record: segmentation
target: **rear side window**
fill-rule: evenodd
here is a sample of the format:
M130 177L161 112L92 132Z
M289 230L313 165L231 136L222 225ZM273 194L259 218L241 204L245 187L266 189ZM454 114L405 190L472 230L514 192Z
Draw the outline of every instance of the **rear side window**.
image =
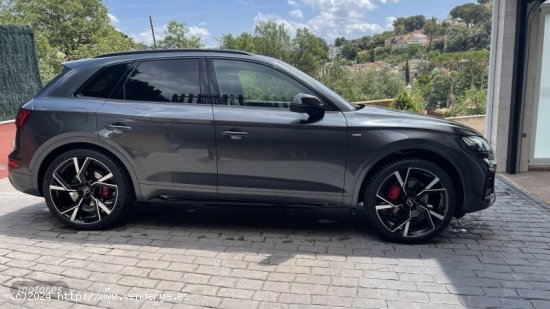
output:
M109 98L111 94L118 82L129 68L130 68L131 64L119 64L104 68L97 74L91 78L89 82L85 84L84 88L81 90L80 94L84 96L90 97L105 98Z
M162 102L181 103L200 103L203 98L200 85L200 72L198 59L171 59L169 60L157 60L144 62L140 63L127 79L121 90L122 94L117 94L118 97L125 100Z

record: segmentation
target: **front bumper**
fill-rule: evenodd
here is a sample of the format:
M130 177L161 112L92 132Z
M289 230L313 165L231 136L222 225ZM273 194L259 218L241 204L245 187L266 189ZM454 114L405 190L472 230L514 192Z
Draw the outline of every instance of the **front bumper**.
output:
M478 177L474 177L471 173L472 178L476 178L480 180L474 182L473 179L466 179L467 185L471 186L467 191L471 194L466 194L461 214L459 216L469 213L479 211L487 208L493 205L496 200L495 184L496 174L496 161L486 159L479 169Z

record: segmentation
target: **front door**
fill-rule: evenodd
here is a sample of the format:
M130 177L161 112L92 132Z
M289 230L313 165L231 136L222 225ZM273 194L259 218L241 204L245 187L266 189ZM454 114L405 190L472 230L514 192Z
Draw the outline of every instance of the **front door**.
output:
M316 94L298 81L278 70L258 63L235 60L213 59L211 65L214 76L212 89L218 88L219 101L213 107L216 130L218 165L218 195L221 200L228 201L232 200L273 203L340 205L343 192L347 141L346 120L340 111L327 111L323 119L315 122L306 122L307 115L291 112L288 107L292 97L300 93Z

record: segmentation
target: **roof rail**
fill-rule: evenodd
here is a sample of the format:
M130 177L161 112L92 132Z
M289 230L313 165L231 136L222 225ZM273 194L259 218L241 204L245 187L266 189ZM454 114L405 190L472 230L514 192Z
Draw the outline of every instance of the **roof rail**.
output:
M225 49L155 49L151 50L142 50L122 52L118 52L106 54L99 55L92 58L101 58L114 56L131 55L138 54L158 53L162 53L193 52L204 52L221 53L234 54L249 55L253 54L247 52L235 50Z

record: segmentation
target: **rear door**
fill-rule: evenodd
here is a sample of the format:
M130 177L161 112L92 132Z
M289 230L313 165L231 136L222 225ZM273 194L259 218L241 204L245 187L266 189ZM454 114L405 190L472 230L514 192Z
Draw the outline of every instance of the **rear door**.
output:
M133 64L128 73L111 96L97 112L97 122L100 139L122 152L132 164L139 179L142 196L146 199L162 196L180 198L198 198L215 199L217 194L217 169L215 155L215 145L212 107L209 103L204 59L198 58L167 59L140 61Z

